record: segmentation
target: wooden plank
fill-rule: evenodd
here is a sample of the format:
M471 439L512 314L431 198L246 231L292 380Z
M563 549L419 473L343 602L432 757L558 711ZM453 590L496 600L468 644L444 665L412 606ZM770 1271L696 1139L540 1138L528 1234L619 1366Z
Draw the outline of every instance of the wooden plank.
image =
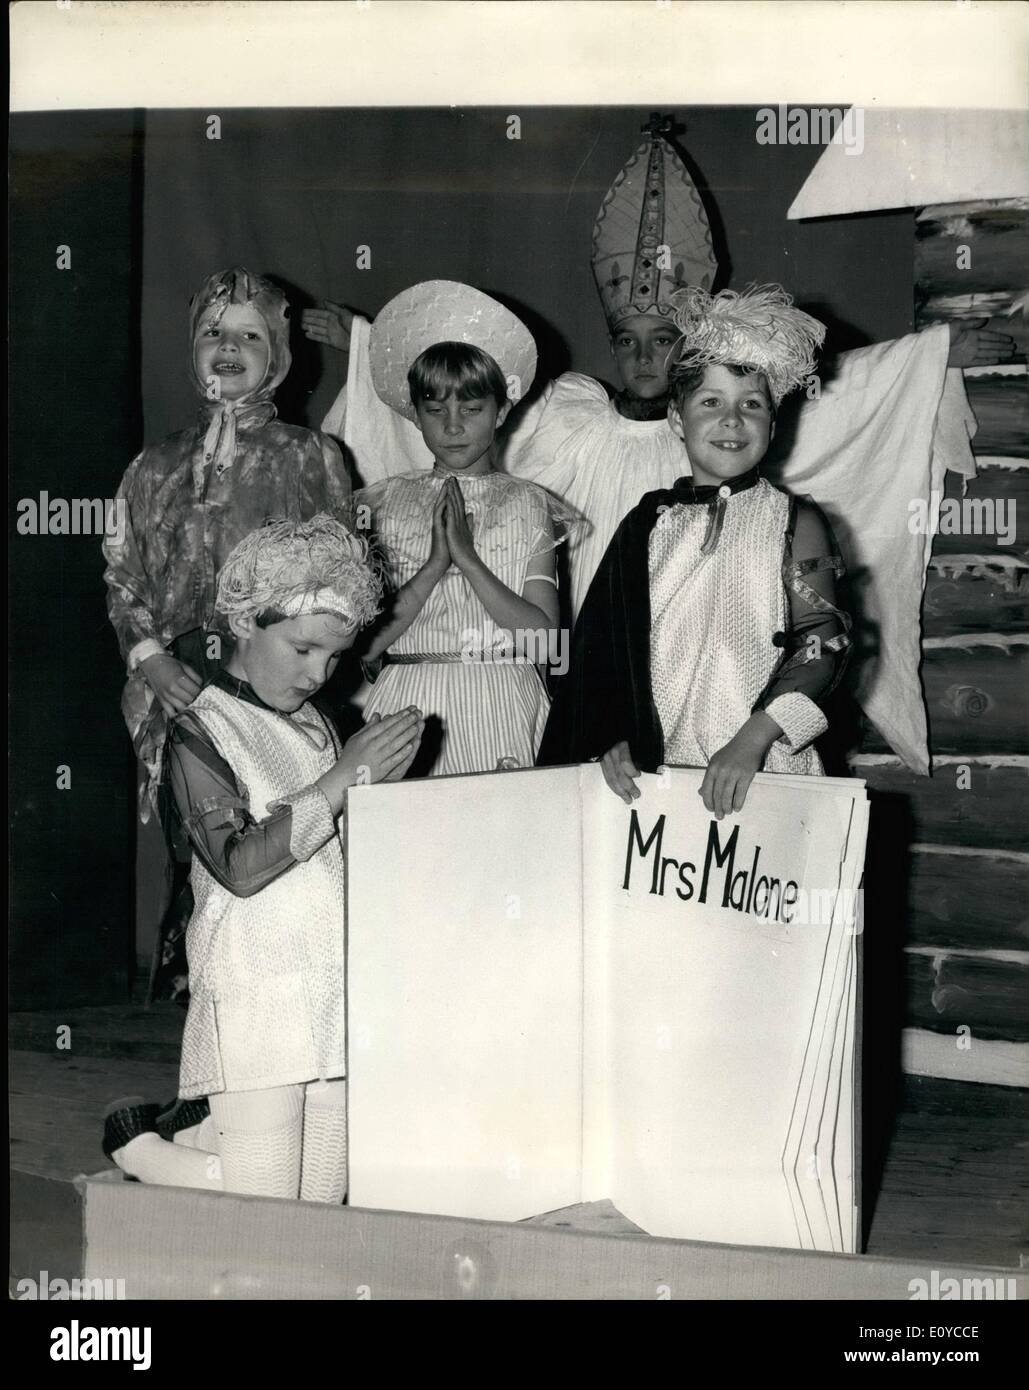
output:
M1029 636L1007 638L997 635L970 634L949 639L925 639L922 674L930 725L930 746L934 753L1021 753L1029 746L1029 705L1025 699L1029 684Z
M915 1259L934 1259L944 1248L950 1257L1018 1263L1029 1191L1024 1164L1019 1164L1019 1149L1026 1139L1026 1119L1010 1117L1006 1122L978 1116L958 1119L938 1113L904 1113L899 1116L885 1163L868 1246ZM965 1086L964 1090L981 1090L1013 1098L1018 1093L1006 1088Z
M985 950L1023 950L1029 947L1029 854L1007 853L915 845L911 847L907 890L906 941L908 945Z
M998 1041L975 1040L973 1047L958 1050L957 1037L917 1028L905 1028L901 1040L902 1067L909 1076L943 1082L956 1081L967 1083L974 1090L992 1091L996 1088L1006 1088L1012 1095L1025 1094L1029 1069L1029 1045Z
M368 1299L493 1300L534 1299L804 1299L817 1298L908 1299L912 1280L926 1278L925 1264L857 1256L851 1257L549 1229L522 1223L510 1224L279 1201L92 1180L85 1184L85 1278L124 1276L128 1298ZM1001 1266L991 1270L948 1264L939 1277L972 1278L989 1274L1004 1280L1004 1297L1029 1291L1029 1279Z
M995 758L952 756L936 757L933 777L924 777L905 768L895 756L859 754L850 761L854 775L865 778L872 796L872 825L901 846L914 842L1022 851L1025 843L1025 828L1029 820L1029 758L1018 756ZM967 769L968 786L957 785L967 779L961 769Z
M70 1179L84 1172L94 1172L108 1163L101 1151L103 1110L110 1101L134 1094L162 1103L175 1098L178 1086L178 1063L143 1061L134 1058L88 1057L65 1053L12 1050L9 1054L10 1160L12 1168L42 1177Z
M943 636L981 631L985 629L1010 632L1029 629L1029 559L980 551L935 556L930 564L923 605L923 627L927 636Z
M1029 216L1023 206L1014 205L1008 200L994 200L965 205L959 209L952 204L926 208L916 219L914 255L916 303L921 309L930 295L958 296L1008 290L1024 283L1025 264L1029 261ZM958 247L967 247L967 253L959 258Z
M1029 1089L1013 1089L1009 1087L939 1079L934 1077L910 1075L904 1078L901 1110L905 1114L928 1114L938 1117L938 1127L951 1133L958 1121L966 1121L981 1127L992 1128L998 1124L1019 1126L1020 1132L1029 1126ZM960 1137L952 1142L955 1149L960 1147Z
M955 754L976 755L1018 753L1029 747L1029 706L1024 695L1029 688L1029 634L999 634L976 632L945 637L926 638L923 643L924 658L921 672L929 721L930 744L933 754ZM885 751L888 745L869 724L861 742L865 751Z
M978 429L975 436L975 447L978 452L1029 458L1029 394L1025 377L992 374L966 377L965 386L969 402L978 423Z
M906 1025L952 1035L958 1048L959 1040L967 1042L971 1051L979 1040L1023 1043L1029 1041L1029 965L983 957L962 956L942 952L935 956L905 953Z
M106 1006L13 1013L9 1017L9 1046L29 1051L56 1052L59 1037L69 1045L59 1055L106 1056L178 1064L186 1010L177 1004L163 1001L150 1006L132 1005Z
M1029 460L1011 460L1024 466L1019 467L983 466L976 477L968 480L966 490L962 492L962 477L952 472L947 472L937 520L938 530L933 541L933 555L998 550L1003 554L1025 554L1029 539ZM1011 538L1004 544L1001 536Z

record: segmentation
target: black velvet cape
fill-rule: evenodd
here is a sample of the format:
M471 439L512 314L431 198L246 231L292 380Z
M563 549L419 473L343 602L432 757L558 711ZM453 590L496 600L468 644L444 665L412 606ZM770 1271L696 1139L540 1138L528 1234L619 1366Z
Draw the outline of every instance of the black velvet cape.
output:
M569 670L558 684L536 763L544 767L597 759L618 742L626 740L639 770L654 773L663 763L664 737L651 689L650 646L649 536L658 518L668 507L682 503L703 504L715 511L720 489L714 486L694 486L689 478L678 479L672 488L648 492L620 524L596 572L574 630ZM730 495L753 486L758 477L756 468L726 483Z

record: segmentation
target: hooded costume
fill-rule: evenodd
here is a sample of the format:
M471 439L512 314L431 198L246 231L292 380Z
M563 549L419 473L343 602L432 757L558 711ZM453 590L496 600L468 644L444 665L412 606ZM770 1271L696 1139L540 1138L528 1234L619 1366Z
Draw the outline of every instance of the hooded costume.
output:
M155 801L168 722L138 667L145 658L167 650L194 667L203 678L218 668L220 643L209 643L206 631L213 618L217 579L222 563L238 541L273 515L301 521L323 511L345 517L350 504L350 485L340 451L329 437L278 420L272 396L290 368L288 305L283 293L268 281L239 268L211 275L190 302L190 373L202 404L194 425L142 450L126 471L117 495L125 510L124 536L104 541L109 612L129 672L121 706L135 750L148 772L139 807L145 822ZM210 400L208 384L197 375L194 351L198 335L208 324L217 323L230 305L248 305L260 315L268 330L269 357L264 377L255 389L237 400Z

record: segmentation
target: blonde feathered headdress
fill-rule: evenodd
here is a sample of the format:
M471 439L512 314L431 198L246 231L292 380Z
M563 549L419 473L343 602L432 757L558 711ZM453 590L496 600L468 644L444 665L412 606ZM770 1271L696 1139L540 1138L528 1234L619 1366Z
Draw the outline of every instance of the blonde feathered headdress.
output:
M784 396L807 380L815 371L815 352L825 339L825 325L794 306L792 298L780 285L751 286L741 293L724 289L714 296L693 285L672 294L673 320L683 336L673 372L710 365L749 365L764 374L776 406Z
M367 625L378 612L382 591L380 580L370 560L368 543L324 512L305 522L273 520L248 534L230 553L219 575L216 609L220 614L258 614L271 608L293 619L315 613L331 613L353 630Z

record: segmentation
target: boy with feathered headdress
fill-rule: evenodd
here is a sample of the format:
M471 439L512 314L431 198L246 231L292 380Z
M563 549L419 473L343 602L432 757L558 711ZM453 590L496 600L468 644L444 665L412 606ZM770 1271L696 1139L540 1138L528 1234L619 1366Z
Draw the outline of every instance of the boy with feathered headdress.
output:
M682 337L671 370L670 425L692 463L692 476L644 497L621 523L597 571L577 622L570 673L558 688L538 760L544 765L601 758L607 784L628 803L639 795L634 778L664 763L707 768L701 791L706 807L718 817L741 809L756 771L820 774L823 768L812 743L828 726L818 705L838 679L848 645L849 619L835 604L834 579L842 572L831 530L811 501L792 498L760 476L780 401L810 375L825 328L798 308L779 286L762 286L740 294L687 288L674 295L675 321Z

